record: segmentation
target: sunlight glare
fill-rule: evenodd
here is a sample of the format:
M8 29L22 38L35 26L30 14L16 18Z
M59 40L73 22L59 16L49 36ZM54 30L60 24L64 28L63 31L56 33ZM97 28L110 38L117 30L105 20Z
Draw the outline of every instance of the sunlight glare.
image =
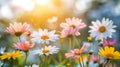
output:
M51 1L49 0L36 0L37 4L42 5L46 5Z

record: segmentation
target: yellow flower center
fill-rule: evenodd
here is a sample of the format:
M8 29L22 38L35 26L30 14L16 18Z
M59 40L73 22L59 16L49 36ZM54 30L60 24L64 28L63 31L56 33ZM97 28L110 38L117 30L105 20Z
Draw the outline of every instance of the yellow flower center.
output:
M112 54L106 54L106 56L109 60L110 59L114 58L114 55Z
M43 49L42 52L44 53L46 53L51 52L47 49Z
M87 38L88 41L92 41L94 39L90 36L88 37Z
M78 50L74 51L75 56L76 55L80 55L81 51L80 49L76 49Z
M70 25L70 27L75 28L77 26L73 25Z
M104 33L106 31L106 27L104 26L100 26L102 27L99 27L98 31L101 33Z
M48 35L44 35L40 37L42 38L41 39L45 40L50 38L49 37Z

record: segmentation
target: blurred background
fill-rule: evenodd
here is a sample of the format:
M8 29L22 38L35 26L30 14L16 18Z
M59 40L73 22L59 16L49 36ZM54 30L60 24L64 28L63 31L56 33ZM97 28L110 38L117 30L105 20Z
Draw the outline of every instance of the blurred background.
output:
M88 26L91 25L91 21L101 20L103 18L108 18L112 20L113 20L114 24L117 25L117 29L116 27L117 32L115 34L114 32L113 38L117 38L118 39L117 46L119 50L120 46L119 44L120 42L120 0L0 0L0 45L6 46L5 45L5 44L10 44L11 42L9 38L7 37L11 37L6 33L4 32L6 28L9 24L9 23L16 22L26 22L30 23L33 27L33 28L37 30L37 29L42 28L46 28L50 30L56 29L59 33L60 32L60 28L59 24L62 22L65 22L65 18L68 18L77 17L83 20L87 25L87 27L81 30L80 31L82 36L80 36L82 40L86 40L87 36L89 35L88 30L89 30ZM7 40L7 43L6 42Z

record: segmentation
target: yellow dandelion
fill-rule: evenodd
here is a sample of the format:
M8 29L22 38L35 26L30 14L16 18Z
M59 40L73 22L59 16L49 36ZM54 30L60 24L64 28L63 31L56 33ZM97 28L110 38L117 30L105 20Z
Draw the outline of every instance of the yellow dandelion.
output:
M110 47L106 46L106 47L103 48L105 49L101 48L100 47L98 54L106 58L107 59L120 59L120 52L114 50L116 49L114 47Z
M15 51L17 52L8 53L1 55L0 58L1 60L8 59L15 59L21 56L23 54L19 51Z

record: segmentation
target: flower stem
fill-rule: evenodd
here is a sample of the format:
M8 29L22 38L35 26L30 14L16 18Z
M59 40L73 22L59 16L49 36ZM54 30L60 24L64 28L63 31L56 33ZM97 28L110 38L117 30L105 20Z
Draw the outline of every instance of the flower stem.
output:
M24 67L26 65L27 57L28 57L28 53L26 52L25 51L26 58L25 56Z
M71 38L69 38L69 50L73 49L72 48L72 45Z
M83 67L85 67L82 55L81 58L81 59Z
M80 61L80 57L79 59L79 63L80 67L82 67L82 65Z
M75 41L76 45L80 47L79 43L80 43L76 36L74 34L73 37Z
M20 36L18 36L19 42L22 42Z
M107 67L106 66L109 62L109 60L106 60L105 65L104 63L103 67Z

